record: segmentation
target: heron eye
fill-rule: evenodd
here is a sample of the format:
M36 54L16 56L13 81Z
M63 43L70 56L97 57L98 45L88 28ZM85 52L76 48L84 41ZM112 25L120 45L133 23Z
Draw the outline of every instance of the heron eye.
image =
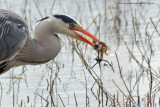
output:
M69 23L69 27L71 28L75 28L76 27L74 23Z

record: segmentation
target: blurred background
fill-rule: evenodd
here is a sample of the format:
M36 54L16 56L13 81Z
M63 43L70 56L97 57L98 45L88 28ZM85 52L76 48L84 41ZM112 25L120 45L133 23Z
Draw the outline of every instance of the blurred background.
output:
M30 34L33 38L33 31L37 21L46 16L57 14L66 14L71 16L79 22L90 32L108 45L111 50L108 55L103 56L104 61L90 69L96 62L97 52L92 47L87 45L84 43L73 40L74 46L69 42L68 37L58 34L62 41L63 47L61 51L55 59L43 65L31 66L30 65L14 68L0 76L0 107L41 107L45 106L50 107L97 107L112 106L116 107L120 106L127 107L133 106L152 107L156 107L160 106L160 91L159 93L160 85L160 71L159 67L160 53L159 49L160 47L160 27L159 23L160 19L159 17L160 11L160 1L156 0L149 1L135 0L132 1L124 0L49 0L0 0L0 8L1 8L13 11L21 16L26 22L30 30ZM80 49L82 53L80 57L75 49ZM82 61L82 55L84 58Z

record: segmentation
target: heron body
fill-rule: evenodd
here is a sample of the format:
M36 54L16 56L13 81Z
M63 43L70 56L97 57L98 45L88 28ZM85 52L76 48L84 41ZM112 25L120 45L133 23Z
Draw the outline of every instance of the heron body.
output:
M32 64L31 65L41 64L49 61L50 60L55 58L61 49L61 43L60 39L57 34L63 34L82 41L87 43L93 46L94 44L76 32L74 31L78 31L81 32L85 34L91 38L96 41L101 41L95 37L82 27L79 23L69 16L65 15L51 15L39 20L36 25L34 30L34 34L33 39L29 34L28 27L24 20L18 15L16 13L9 11L1 9L0 10L0 74L1 74L7 71L11 68L16 66Z

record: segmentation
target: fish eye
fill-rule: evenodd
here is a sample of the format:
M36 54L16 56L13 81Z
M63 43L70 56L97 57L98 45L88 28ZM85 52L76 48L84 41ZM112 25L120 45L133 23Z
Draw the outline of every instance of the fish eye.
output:
M16 25L19 27L17 28L22 28L22 25L20 24Z

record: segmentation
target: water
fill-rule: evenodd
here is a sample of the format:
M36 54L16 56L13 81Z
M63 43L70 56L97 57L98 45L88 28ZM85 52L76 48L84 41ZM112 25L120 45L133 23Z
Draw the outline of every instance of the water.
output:
M108 56L104 56L104 60L105 59L112 63L115 70L115 72L112 71L110 67L102 66L102 71L100 72L98 64L94 67L94 71L101 77L104 86L107 91L113 95L117 95L119 92L119 100L121 101L124 95L119 90L114 83L114 81L127 96L129 95L121 78L115 53L116 51L119 61L120 65L122 69L122 74L125 81L127 85L132 91L133 96L137 96L137 86L133 89L133 86L137 79L136 79L138 74L142 73L143 70L137 64L134 60L130 60L130 56L126 47L122 40L118 45L118 34L115 29L116 26L119 30L119 35L121 35L127 43L129 47L133 51L135 56L141 62L141 58L142 56L136 47L134 39L134 34L131 13L137 16L137 18L140 29L139 29L142 34L142 40L144 44L146 42L145 31L146 26L148 22L150 23L148 33L152 33L154 29L153 25L151 23L150 16L155 23L157 23L159 18L158 17L159 10L158 5L159 1L153 1L154 4L148 5L142 5L142 7L138 5L131 5L133 10L132 12L129 5L119 5L122 14L121 14L117 13L116 6L113 1L97 0L92 1L90 0L90 4L85 0L77 1L79 0L59 0L61 1L56 1L53 7L52 13L64 14L64 13L72 16L77 20L86 28L91 25L88 29L90 32L98 37L108 45L111 49L111 54ZM49 89L48 88L52 81L54 79L53 93L53 97L55 105L59 107L63 106L60 96L65 106L70 107L75 107L76 105L74 94L75 93L77 101L79 107L86 107L86 91L87 93L90 107L97 107L99 104L98 100L96 99L99 88L97 84L94 85L95 81L91 76L78 56L73 50L66 37L62 35L59 35L63 43L63 47L61 51L55 59L55 62L51 61L46 64L35 66L29 66L14 68L0 77L1 90L0 97L0 104L2 107L23 106L33 106L37 107L44 106L47 104L46 100L50 101ZM33 31L34 27L37 20L41 19L41 14L42 14L43 17L50 14L53 1L45 0L37 0L36 2L39 9L41 13L40 13L38 11L33 1L18 0L14 1L6 0L0 0L0 7L3 8L14 11L24 18L25 18L29 26L31 34ZM138 82L139 88L139 94L142 102L147 99L147 93L149 90L149 82L150 78L144 73L143 77L140 78L140 82ZM159 66L159 51L158 53L159 45L159 35L155 32L152 39L153 44L154 48L154 56L152 56L151 65L156 70ZM95 51L89 46L87 46L87 50L84 49L85 45L81 43L82 48L85 53L85 57L91 67L95 63L96 63L95 59L97 55ZM118 21L112 17L117 15L118 14L121 19L121 27L118 26ZM92 16L97 17L95 16L100 15L96 19L96 23L91 24L94 19ZM156 104L158 104L159 91L156 95ZM141 49L143 50L139 37L137 35L137 42L140 42ZM126 23L124 15L127 19L127 32L125 29ZM96 31L97 27L98 26L102 27L100 31ZM155 80L154 87L159 82ZM89 5L92 7L90 11ZM150 55L149 51L146 55ZM104 99L104 106L105 104L105 97ZM84 80L86 75L86 81ZM87 88L85 87L87 82ZM104 19L106 21L104 24ZM124 106L122 102L121 105ZM105 16L103 15L108 14Z

